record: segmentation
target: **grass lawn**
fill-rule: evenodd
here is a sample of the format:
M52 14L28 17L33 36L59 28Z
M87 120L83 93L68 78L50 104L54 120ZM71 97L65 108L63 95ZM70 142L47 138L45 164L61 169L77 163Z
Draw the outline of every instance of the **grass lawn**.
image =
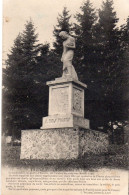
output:
M124 145L111 145L109 148L109 153L106 155L101 155L86 154L83 159L71 160L24 160L20 160L20 146L9 146L4 144L2 148L2 165L19 168L28 168L42 171L47 170L59 170L57 171L65 170L70 171L68 170L87 169L91 169L103 167L111 168L115 168L128 169L128 146Z

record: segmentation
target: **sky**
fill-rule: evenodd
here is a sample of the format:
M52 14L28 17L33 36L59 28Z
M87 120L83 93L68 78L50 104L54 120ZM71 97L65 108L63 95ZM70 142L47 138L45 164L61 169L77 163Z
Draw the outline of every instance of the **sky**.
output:
M53 34L53 27L57 24L57 20L58 14L61 14L64 6L66 6L70 12L72 16L71 23L73 19L74 21L73 17L76 13L80 11L80 7L84 1L85 0L3 0L3 59L7 59L7 54L13 45L13 43L19 32L23 32L24 28L24 26L27 20L32 19L36 28L36 33L38 33L38 37L39 43L43 43L47 42L51 44L54 39ZM117 15L120 19L119 21L119 25L126 23L126 20L129 15L129 0L114 0L114 10L116 11ZM94 8L97 9L101 8L102 2L102 0L91 0L92 3Z

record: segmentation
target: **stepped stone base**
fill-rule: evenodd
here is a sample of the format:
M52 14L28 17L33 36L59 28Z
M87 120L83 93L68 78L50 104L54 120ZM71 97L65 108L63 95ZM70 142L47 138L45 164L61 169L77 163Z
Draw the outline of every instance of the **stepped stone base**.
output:
M46 130L22 130L21 143L21 154L20 158L23 159L49 159L47 160L54 159L76 159L79 157L83 157L85 153L91 153L96 154L103 153L108 151L108 137L106 134L99 132L91 130L82 129L78 127L74 127L72 128L48 129Z

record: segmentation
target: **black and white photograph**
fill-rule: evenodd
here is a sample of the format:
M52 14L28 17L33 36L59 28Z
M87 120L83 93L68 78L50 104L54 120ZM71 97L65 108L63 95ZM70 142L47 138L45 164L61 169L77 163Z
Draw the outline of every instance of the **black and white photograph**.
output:
M46 0L3 0L3 18L2 73L2 111L1 154L1 168L2 172L1 185L1 195L74 195L92 195L128 195L128 165L129 143L129 29L129 0Z

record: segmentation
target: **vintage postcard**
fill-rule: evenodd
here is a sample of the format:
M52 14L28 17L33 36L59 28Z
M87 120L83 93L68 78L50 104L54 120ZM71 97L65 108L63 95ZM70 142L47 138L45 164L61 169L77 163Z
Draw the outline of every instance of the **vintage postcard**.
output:
M38 0L24 0L20 1L14 0L3 0L3 37L2 66L2 127L1 144L2 152L1 156L2 160L2 169L1 190L2 195L28 194L57 195L70 195L75 194L80 195L84 194L105 195L128 195L128 160L129 138L129 123L128 119L129 103L129 14L129 2L126 0L69 0Z

